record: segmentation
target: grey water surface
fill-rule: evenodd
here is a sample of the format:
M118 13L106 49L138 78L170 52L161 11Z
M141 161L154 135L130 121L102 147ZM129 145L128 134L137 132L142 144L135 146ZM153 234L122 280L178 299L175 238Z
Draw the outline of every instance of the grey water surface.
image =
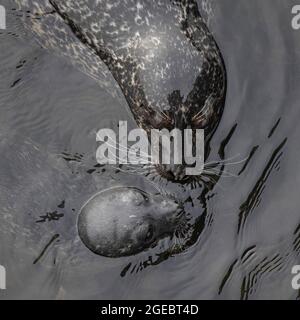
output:
M40 48L37 44L8 31L0 33L0 263L7 269L7 290L0 290L0 299L298 299L300 293L292 288L292 267L300 263L300 145L300 106L300 32L291 28L291 8L298 1L286 0L213 0L208 2L213 10L209 25L224 57L228 78L227 99L223 117L211 143L212 151L208 161L219 160L221 153L226 161L224 173L208 191L205 187L189 188L168 184L166 188L186 203L186 208L199 223L197 236L183 252L166 256L152 249L131 257L111 259L95 255L82 244L77 234L76 221L81 206L96 192L115 185L134 185L152 190L143 176L122 173L114 168L96 166L96 130L106 127L116 127L119 120L129 120L134 124L126 108L126 103L112 95L92 79L78 70L66 59Z

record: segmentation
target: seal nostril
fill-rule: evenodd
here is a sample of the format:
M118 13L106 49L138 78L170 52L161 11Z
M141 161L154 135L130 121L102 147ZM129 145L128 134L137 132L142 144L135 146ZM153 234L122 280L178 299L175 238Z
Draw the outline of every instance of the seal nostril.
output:
M147 242L151 240L152 240L154 234L154 230L152 225L150 225L148 231L146 235L145 240Z
M173 172L171 171L169 171L168 174L173 178L175 178L175 176Z
M169 171L166 171L166 177L168 180L172 180L172 181L176 180L176 178L174 174L171 170L167 170Z
M158 173L166 179L170 181L177 182L181 182L185 183L189 181L191 178L190 176L186 175L184 170L182 169L178 170L174 172L174 170L170 169L163 168L159 166L157 166L157 169Z

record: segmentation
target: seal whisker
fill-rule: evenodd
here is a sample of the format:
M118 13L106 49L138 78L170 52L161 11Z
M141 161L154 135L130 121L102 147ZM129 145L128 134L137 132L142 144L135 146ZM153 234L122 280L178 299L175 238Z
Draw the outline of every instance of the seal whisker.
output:
M127 164L126 168L133 169L140 172L148 172L152 170L154 171L155 169L156 171L155 167L151 166L147 166L147 165L140 167L136 167L128 166Z
M205 177L206 178L215 185L217 185L218 184L221 188L222 190L226 190L225 189L220 182L219 179L216 179L212 177L217 175L213 174L213 176L210 174L207 175L204 175L201 177L202 181Z
M203 170L203 173L216 175L217 176L221 177L221 176L225 178L226 177L232 177L236 178L239 176L237 175L236 175L230 172L226 171L220 171L220 172L216 170L212 169L213 170Z
M200 120L206 116L210 108L210 105L206 103L204 107L204 108L201 109L196 115L192 117L192 120Z
M123 150L128 152L130 154L135 155L137 154L132 151L132 150L127 147L127 148L122 145L118 143L119 144L114 145L107 143L107 145L115 149L116 150L122 149ZM142 151L140 151L140 154L144 154L144 156L140 156L140 158L145 159L149 158L150 160L152 157L152 156ZM112 140L111 141L115 142L112 138L108 137L108 140Z
M124 159L121 159L117 154L113 154L112 151L108 150L109 155L110 155L115 159L113 160L117 160L121 162L121 164ZM149 164L151 163L148 159L141 157L142 163L148 162L146 164L148 163ZM108 146L110 146L114 148L114 146L111 146L109 143ZM137 164L142 164L139 162L137 162ZM115 148L115 150L119 150L117 149ZM134 155L136 155L135 153Z
M248 159L248 157L238 161L234 162L227 162L231 160L232 160L240 155L241 154L239 154L235 156L224 160L219 160L208 162L204 164L205 166L214 165L218 165L222 164L229 165L234 165L243 163L247 161Z
M159 110L158 112L165 120L170 121L171 121L171 117L168 115L163 111Z

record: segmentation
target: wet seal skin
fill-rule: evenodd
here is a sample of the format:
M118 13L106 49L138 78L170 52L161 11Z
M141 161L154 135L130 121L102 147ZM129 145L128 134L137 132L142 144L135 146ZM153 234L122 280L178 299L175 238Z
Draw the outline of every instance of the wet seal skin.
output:
M146 249L155 245L159 239L173 235L182 209L180 205L170 198L160 195L155 195L147 193L134 187L116 187L102 191L91 198L82 208L79 213L77 225L80 238L87 248L96 254L108 257L118 257L134 255Z
M113 27L109 30L94 32L90 29L85 29L90 18L78 17L81 4L74 5L74 1L68 1L63 5L54 0L49 0L56 11L82 41L95 50L106 65L119 85L126 99L132 113L139 127L143 128L150 136L150 129L166 129L170 131L175 128L182 130L189 128L196 129L204 129L208 140L216 128L222 114L225 101L226 87L226 71L221 53L212 35L200 15L196 1L192 0L154 1L139 2L139 7L136 1L125 1L128 10L138 10L140 14L124 17L130 31L124 32L120 30L120 21L114 21L114 15L109 13ZM170 181L183 182L195 177L187 177L185 174L186 164L180 165L156 165L157 173ZM121 33L126 40L122 42L117 35L117 40L110 37L112 36L108 34ZM120 5L114 2L113 7L117 12ZM87 6L90 15L94 15L91 7ZM106 1L102 1L102 5L111 3Z
M32 16L38 14L38 19L32 19L31 28L43 46L53 48L75 61L80 60L84 70L92 76L105 65L107 70L117 83L138 126L150 134L151 129L204 129L205 133L206 157L210 151L209 143L220 121L224 109L226 93L226 70L221 52L212 34L200 14L196 0L168 0L162 1L146 0L142 1L128 0L119 1L111 0L86 0L82 1L72 0L59 1L55 0L43 1L31 1L15 0L23 10L29 5L33 7ZM179 165L155 165L156 173L170 181L185 182L196 177L185 175L186 163ZM93 64L91 56L96 57Z

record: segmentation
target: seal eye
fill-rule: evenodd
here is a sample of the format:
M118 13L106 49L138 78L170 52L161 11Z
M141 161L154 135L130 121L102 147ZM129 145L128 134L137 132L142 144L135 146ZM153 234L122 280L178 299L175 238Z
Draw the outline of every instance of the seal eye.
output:
M145 239L146 242L150 241L151 240L152 240L154 233L154 229L152 225L150 225L147 232Z
M148 203L150 201L148 196L147 195L142 193L141 195L142 195L144 202Z

